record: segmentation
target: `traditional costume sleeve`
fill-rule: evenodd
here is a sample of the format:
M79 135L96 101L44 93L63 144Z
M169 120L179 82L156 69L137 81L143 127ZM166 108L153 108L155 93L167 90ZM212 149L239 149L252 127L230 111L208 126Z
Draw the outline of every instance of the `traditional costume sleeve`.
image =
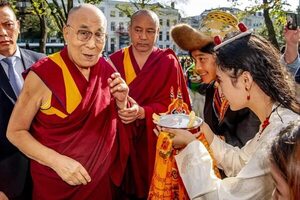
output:
M240 172L241 168L245 166L246 162L254 151L256 150L248 145L247 148L244 147L241 149L237 147L234 147L224 142L223 140L216 136L215 135L213 141L210 146L212 150L215 157L215 159L219 168L223 169L227 177L228 176L235 176Z
M223 179L218 179L214 174L212 168L212 161L203 144L198 141L193 141L175 157L178 167L181 176L187 191L191 199L212 199L228 199L232 200L247 199L270 199L274 188L269 171L268 161L270 144L283 127L287 126L289 122L300 118L298 115L287 109L283 108L280 108L270 116L270 123L264 131L261 137L257 134L253 139L253 140L246 144L245 148L250 145L255 149L253 153L248 155L248 160L245 160L245 165L236 176ZM231 162L238 162L231 160L232 158L223 153L224 159L226 159L226 165L231 165ZM221 148L219 149L215 149L214 156L217 152L225 150ZM233 150L231 156L235 155ZM222 146L226 149L223 143ZM250 142L254 142L251 145Z
M212 168L212 161L206 149L202 143L198 141L194 141L187 146L182 152L175 157L179 170L180 174L190 198L193 199L201 199L202 196L206 199L268 199L267 197L271 194L273 187L271 178L268 173L267 165L260 162L262 160L267 160L267 151L260 151L241 172L238 176L226 178L222 180L216 177Z

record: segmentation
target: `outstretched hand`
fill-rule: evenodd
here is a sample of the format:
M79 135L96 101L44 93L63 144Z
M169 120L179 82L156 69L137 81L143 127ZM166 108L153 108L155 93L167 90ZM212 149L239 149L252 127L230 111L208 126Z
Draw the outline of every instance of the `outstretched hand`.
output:
M116 101L118 108L122 109L126 108L129 89L125 81L122 79L120 74L116 72L111 75L111 78L108 78L108 82L110 89L110 91L113 96L116 100Z
M171 138L172 142L173 148L183 148L189 144L191 142L197 139L198 136L199 138L200 132L198 132L195 134L192 133L187 130L181 129L174 129L157 126L157 128L153 130L157 136L158 136L161 131L169 133L169 137Z
M195 134L192 133L187 130L181 129L174 129L157 126L156 129L153 129L154 133L158 136L161 131L170 133L169 134L169 135L173 142L173 147L176 148L182 148L184 147L194 140L195 140L199 137L201 133L204 133L206 139L209 144L213 141L214 135L214 134L208 125L204 121L200 127L200 132L198 132Z

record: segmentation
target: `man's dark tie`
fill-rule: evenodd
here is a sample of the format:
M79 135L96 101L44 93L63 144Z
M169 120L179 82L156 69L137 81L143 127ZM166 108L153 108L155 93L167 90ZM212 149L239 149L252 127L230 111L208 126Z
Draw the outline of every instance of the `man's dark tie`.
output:
M8 58L4 58L3 60L8 66L8 77L11 85L16 95L17 96L18 96L22 87L22 83L20 78L13 66L13 59L15 58L11 57L6 57Z

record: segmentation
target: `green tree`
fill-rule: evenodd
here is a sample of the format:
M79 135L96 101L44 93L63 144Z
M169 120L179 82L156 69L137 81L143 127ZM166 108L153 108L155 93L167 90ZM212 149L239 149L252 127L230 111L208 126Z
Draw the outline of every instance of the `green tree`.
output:
M46 7L45 6L44 2L40 2L37 0L30 0L30 2L32 6L32 13L36 15L38 17L40 24L40 34L39 47L40 47L39 51L43 53L46 53L46 45L48 30L47 21L47 17L48 11Z
M65 25L67 19L68 13L73 7L74 5L74 0L60 0L59 2L56 0L40 0L40 2L43 2L46 6L46 7L50 8L50 13L51 17L53 17L58 28L62 33L63 26ZM79 1L79 2L95 4L98 4L103 1L101 0L82 0L84 1Z
M186 3L190 1L188 0L167 0L163 1L149 0L129 0L130 4L117 4L116 7L119 11L123 12L126 16L130 18L133 13L137 10L144 9L148 9L153 11L158 12L159 8L163 8L165 4L166 5L172 5L174 6L176 2L181 2ZM163 13L158 13L161 14L165 14Z
M264 19L265 25L259 32L261 34L265 35L274 46L279 49L279 44L282 39L283 24L285 24L285 15L284 6L290 5L284 0L250 0L248 1L253 3L253 6L250 6L245 9L245 11L242 11L239 16L243 18L252 14L254 14L259 11L262 11ZM238 0L228 0L232 2L235 6L240 4L241 2Z
M37 16L39 21L40 34L38 38L40 38L39 42L40 44L40 51L45 53L45 47L47 39L48 33L50 31L54 32L58 35L62 36L62 30L64 25L65 25L69 10L74 6L74 0L30 0L31 6L27 8L19 8L17 13L25 19L29 16L33 19ZM103 0L83 0L82 2L87 3L98 4ZM13 6L17 5L17 1L12 0ZM51 25L49 30L48 27L49 23ZM29 28L26 30L31 30L34 28ZM31 24L33 23L28 23Z
M151 0L129 0L130 4L116 4L116 8L120 11L124 13L126 16L130 18L131 16L136 10L145 9L147 8L148 9L155 11L162 6L158 3L155 3Z

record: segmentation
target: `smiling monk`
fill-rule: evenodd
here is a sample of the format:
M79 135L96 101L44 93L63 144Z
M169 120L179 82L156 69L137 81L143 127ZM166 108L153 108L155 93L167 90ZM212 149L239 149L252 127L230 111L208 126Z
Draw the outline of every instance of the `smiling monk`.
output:
M88 4L83 4L72 9L69 13L67 23L63 31L64 36L67 46L60 52L53 54L33 65L26 77L25 84L11 117L8 127L7 135L9 140L31 159L31 170L33 181L33 199L43 200L64 199L81 200L112 199L113 192L110 176L110 169L116 154L115 143L117 135L117 107L123 109L127 102L128 87L120 77L101 56L105 42L106 19L101 11L95 6Z

